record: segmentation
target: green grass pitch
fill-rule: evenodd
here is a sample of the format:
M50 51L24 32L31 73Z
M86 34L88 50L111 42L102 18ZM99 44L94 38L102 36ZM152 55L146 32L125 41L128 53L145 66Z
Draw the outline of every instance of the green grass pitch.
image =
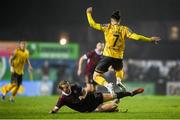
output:
M48 119L46 118L53 119L155 119L153 118L160 119L166 119L164 118L173 119L180 119L180 96L141 96L129 97L122 99L120 103L119 104L119 108L123 110L127 109L128 107L128 112L126 113L119 112L109 113L82 113L76 112L66 107L64 107L56 114L49 114L48 112L52 109L56 102L58 98L58 96L52 96L30 97L22 97L18 96L13 104L9 103L8 98L4 102L0 101L0 117L1 119L8 118L14 118L20 119L22 118L27 119L31 118L36 119Z

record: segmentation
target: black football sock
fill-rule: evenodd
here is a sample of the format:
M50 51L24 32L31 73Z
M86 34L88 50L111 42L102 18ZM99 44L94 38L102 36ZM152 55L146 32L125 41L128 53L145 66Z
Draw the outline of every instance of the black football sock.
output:
M117 92L116 94L118 99L124 98L122 97L132 96L132 93L130 92Z

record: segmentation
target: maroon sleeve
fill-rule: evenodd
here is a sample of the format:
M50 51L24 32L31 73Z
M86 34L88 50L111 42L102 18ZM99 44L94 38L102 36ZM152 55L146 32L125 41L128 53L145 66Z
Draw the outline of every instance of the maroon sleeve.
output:
M64 101L64 97L62 96L63 97L59 97L59 98L56 105L59 109L64 105L65 105Z
M94 54L94 51L89 51L91 52L86 53L87 58L92 58Z

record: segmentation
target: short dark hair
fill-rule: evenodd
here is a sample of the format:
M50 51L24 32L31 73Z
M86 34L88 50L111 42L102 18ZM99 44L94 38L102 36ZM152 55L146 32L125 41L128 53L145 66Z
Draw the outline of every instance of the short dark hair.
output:
M19 40L18 43L24 42L25 44L26 42L26 40L22 39L23 40Z
M64 88L61 86L65 85L69 85L69 82L65 80L63 80L59 82L58 87L58 88L62 90Z
M111 18L116 19L118 22L121 18L121 16L119 11L117 10L113 11L113 12L111 16Z

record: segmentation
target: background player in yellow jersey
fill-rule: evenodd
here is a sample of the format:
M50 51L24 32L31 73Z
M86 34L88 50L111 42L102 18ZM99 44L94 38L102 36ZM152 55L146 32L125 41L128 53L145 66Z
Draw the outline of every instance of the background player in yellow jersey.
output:
M116 73L117 85L125 91L126 90L125 86L121 83L121 79L122 80L124 75L123 68L123 63L122 63L125 46L125 38L128 38L141 41L157 43L160 39L159 37L145 37L141 35L139 35L133 32L127 27L120 24L121 18L119 11L114 11L112 15L111 16L110 23L106 24L103 25L95 22L92 17L92 7L88 7L86 12L87 14L87 18L90 25L92 27L95 29L100 30L104 32L105 42L105 47L103 53L103 57L96 67L93 77L93 78L97 83L106 87L110 93L114 93L112 83L108 83L105 79L103 75L106 71L107 72L109 67L112 66Z
M22 82L22 79L24 71L24 66L27 62L29 70L30 71L32 71L32 67L30 62L29 59L29 52L26 48L26 42L24 41L20 41L19 44L18 48L15 49L13 53L10 57L9 60L11 75L11 83L8 84L3 86L2 89L2 100L5 100L5 97L7 93L13 89L15 89L12 92L12 96L10 98L10 102L14 102L14 99L20 86Z

